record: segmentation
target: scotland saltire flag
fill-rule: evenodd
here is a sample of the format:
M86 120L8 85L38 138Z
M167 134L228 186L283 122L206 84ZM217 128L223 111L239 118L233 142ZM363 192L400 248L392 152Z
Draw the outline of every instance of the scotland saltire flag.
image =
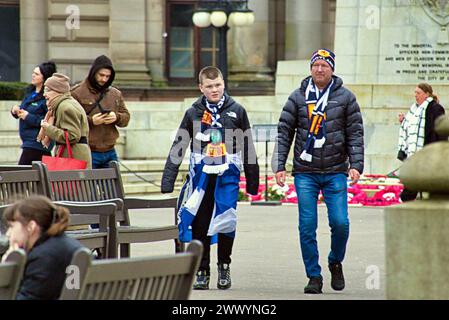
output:
M211 222L208 231L208 236L212 236L211 243L216 243L218 233L222 233L233 238L235 237L236 223L237 222L236 211L238 196L240 175L240 171L235 164L229 164L229 168L217 176L214 195L215 201ZM186 199L178 213L178 218L179 238L181 242L190 242L192 239L191 225L199 209L209 182L209 174L205 173L205 165L202 160L201 163L196 165L190 170L188 178L181 191L180 199Z

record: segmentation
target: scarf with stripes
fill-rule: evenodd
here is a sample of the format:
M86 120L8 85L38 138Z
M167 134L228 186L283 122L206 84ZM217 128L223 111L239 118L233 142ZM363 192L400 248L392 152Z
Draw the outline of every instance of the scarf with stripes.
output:
M320 148L323 146L326 140L326 119L325 110L327 106L329 96L333 87L334 82L333 78L332 80L323 91L320 91L311 78L310 78L305 95L309 118L309 127L307 139L300 157L303 161L310 162L312 161L313 150Z
M423 148L424 144L425 136L425 123L426 121L425 116L427 108L429 104L433 99L432 97L428 97L420 106L415 103L412 106L402 122L399 133L399 150L405 153L408 157L412 155L418 151Z

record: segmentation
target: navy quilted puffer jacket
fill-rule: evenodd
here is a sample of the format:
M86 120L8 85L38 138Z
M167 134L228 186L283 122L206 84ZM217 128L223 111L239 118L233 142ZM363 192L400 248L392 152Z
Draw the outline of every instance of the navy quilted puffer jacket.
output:
M340 172L347 173L350 168L356 169L362 174L364 166L364 137L362 116L355 95L343 86L343 82L341 78L334 76L334 88L328 99L328 104L325 111L326 115L326 141L322 148L314 149L312 162L305 162L299 158L307 139L309 124L307 105L305 101L305 93L310 77L303 80L300 87L291 94L281 113L278 126L278 137L272 161L272 168L274 172L284 171L287 159L293 139L295 137L293 169L293 174L302 172L315 173L335 173Z

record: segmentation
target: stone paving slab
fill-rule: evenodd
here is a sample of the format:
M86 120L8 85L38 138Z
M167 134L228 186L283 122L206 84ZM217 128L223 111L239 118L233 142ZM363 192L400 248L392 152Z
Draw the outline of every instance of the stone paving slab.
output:
M330 246L330 234L325 206L319 206L319 223L317 234L324 285L322 295L304 295L303 289L307 282L299 248L297 227L298 215L296 205L284 205L275 207L238 204L238 229L232 257L231 272L233 284L231 289L223 291L216 289L216 246L211 246L211 291L193 291L191 296L192 300L302 300L317 299L321 300L350 299L369 299L380 300L385 299L384 232L383 208L350 207L350 237L347 249L347 253L343 266L346 279L346 289L342 292L334 292L330 286L330 275L326 265ZM156 255L174 252L174 246L171 241L157 243L132 245L132 256ZM131 223L144 226L152 224L147 211L131 211ZM163 225L172 222L172 213L169 209L158 213L152 212L151 216L154 220L154 224Z

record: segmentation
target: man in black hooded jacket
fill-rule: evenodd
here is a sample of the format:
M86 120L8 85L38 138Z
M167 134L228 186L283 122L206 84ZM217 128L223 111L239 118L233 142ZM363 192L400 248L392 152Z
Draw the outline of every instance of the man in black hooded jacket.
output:
M251 194L257 194L259 183L259 168L252 138L249 120L245 109L224 92L225 88L221 71L215 67L205 67L199 73L199 88L203 94L185 113L166 163L162 179L161 192L172 193L179 168L186 151L190 146L190 172L179 199L188 199L179 209L179 237L184 243L196 238L202 242L204 250L193 289L204 290L209 289L210 271L210 245L216 238L218 243L218 276L217 287L222 290L231 288L230 268L231 256L236 228L236 210L239 190L240 172L244 170L246 178L246 191Z
M86 112L89 124L89 143L92 153L92 168L107 168L110 161L117 161L118 159L115 147L119 134L117 127L126 127L130 119L130 114L126 108L122 94L119 90L111 86L115 77L115 71L111 61L106 55L101 55L95 59L91 67L87 78L83 81L72 88L71 93L74 98L80 103Z

